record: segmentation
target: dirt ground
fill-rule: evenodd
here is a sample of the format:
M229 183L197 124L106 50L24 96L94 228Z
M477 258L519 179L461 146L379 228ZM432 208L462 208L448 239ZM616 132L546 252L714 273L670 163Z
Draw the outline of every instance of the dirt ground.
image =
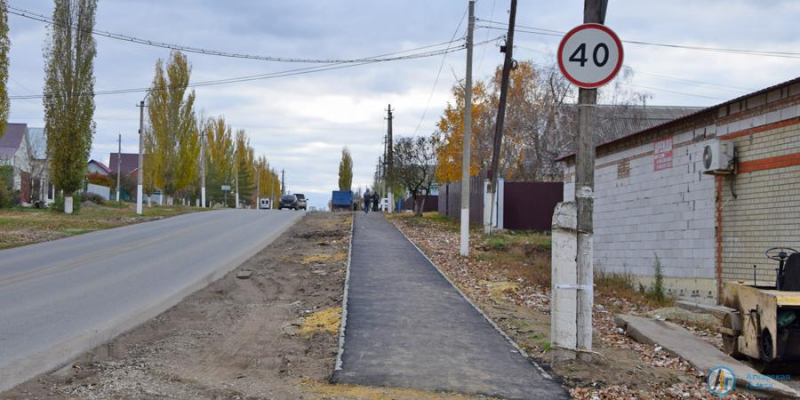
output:
M550 255L549 242L536 235L527 234L486 237L478 230L470 233L470 256L468 260L458 255L458 230L452 221L444 221L434 215L423 218L393 217L392 221L434 261L440 269L504 331L543 367L554 372L570 390L573 397L580 399L716 399L707 389L702 375L684 360L670 355L656 346L643 345L632 340L616 327L613 318L614 312L641 313L661 310L638 292L619 286L599 285L593 316L595 327L593 349L596 353L591 362L572 361L556 363L552 361L552 347L550 343ZM753 399L752 394L739 392L725 398ZM714 342L717 337L709 337L709 341Z
M136 329L84 355L59 371L42 375L0 395L4 399L96 399L119 398L154 399L172 398L189 399L233 399L256 398L281 399L473 399L462 395L389 388L374 388L327 383L335 367L344 282L351 227L351 215L312 212L265 249L217 282L188 297L178 305ZM236 278L243 271L253 271L248 279Z

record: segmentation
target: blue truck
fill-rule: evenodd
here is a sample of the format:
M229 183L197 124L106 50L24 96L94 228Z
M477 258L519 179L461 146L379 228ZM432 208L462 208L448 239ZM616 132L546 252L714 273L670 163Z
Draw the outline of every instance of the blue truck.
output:
M337 211L344 210L349 211L353 209L353 195L352 191L332 191L331 211Z

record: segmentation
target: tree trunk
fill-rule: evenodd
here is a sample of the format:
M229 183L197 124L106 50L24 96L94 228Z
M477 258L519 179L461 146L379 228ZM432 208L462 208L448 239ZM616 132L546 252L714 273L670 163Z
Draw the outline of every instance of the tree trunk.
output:
M424 207L427 196L428 195L424 195L421 200L419 208L418 216L422 216L424 212Z
M73 196L65 196L64 199L64 213L67 214L72 214L73 212Z

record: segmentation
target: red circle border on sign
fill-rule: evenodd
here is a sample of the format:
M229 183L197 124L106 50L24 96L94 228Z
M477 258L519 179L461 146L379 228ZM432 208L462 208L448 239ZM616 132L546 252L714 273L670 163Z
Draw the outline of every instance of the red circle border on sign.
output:
M605 25L593 23L588 23L577 26L568 32L560 42L557 55L558 66L564 76L572 83L582 88L593 89L604 85L613 79L619 72L623 64L624 54L622 43L616 33ZM599 29L609 34L616 44L619 50L619 58L612 73L606 78L599 82L593 83L587 83L579 81L570 75L566 70L563 64L562 57L562 52L567 41L575 34L586 29Z

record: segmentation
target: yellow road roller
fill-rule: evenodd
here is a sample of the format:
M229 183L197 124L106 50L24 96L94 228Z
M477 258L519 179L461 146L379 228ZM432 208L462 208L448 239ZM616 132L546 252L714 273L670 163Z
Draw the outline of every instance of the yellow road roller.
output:
M768 249L765 254L768 259L778 262L775 285L758 285L755 266L752 286L742 281L724 283L721 304L728 308L723 320L722 332L724 349L731 356L741 359L750 359L756 368L763 371L793 370L800 366L800 253L792 248L775 248Z

